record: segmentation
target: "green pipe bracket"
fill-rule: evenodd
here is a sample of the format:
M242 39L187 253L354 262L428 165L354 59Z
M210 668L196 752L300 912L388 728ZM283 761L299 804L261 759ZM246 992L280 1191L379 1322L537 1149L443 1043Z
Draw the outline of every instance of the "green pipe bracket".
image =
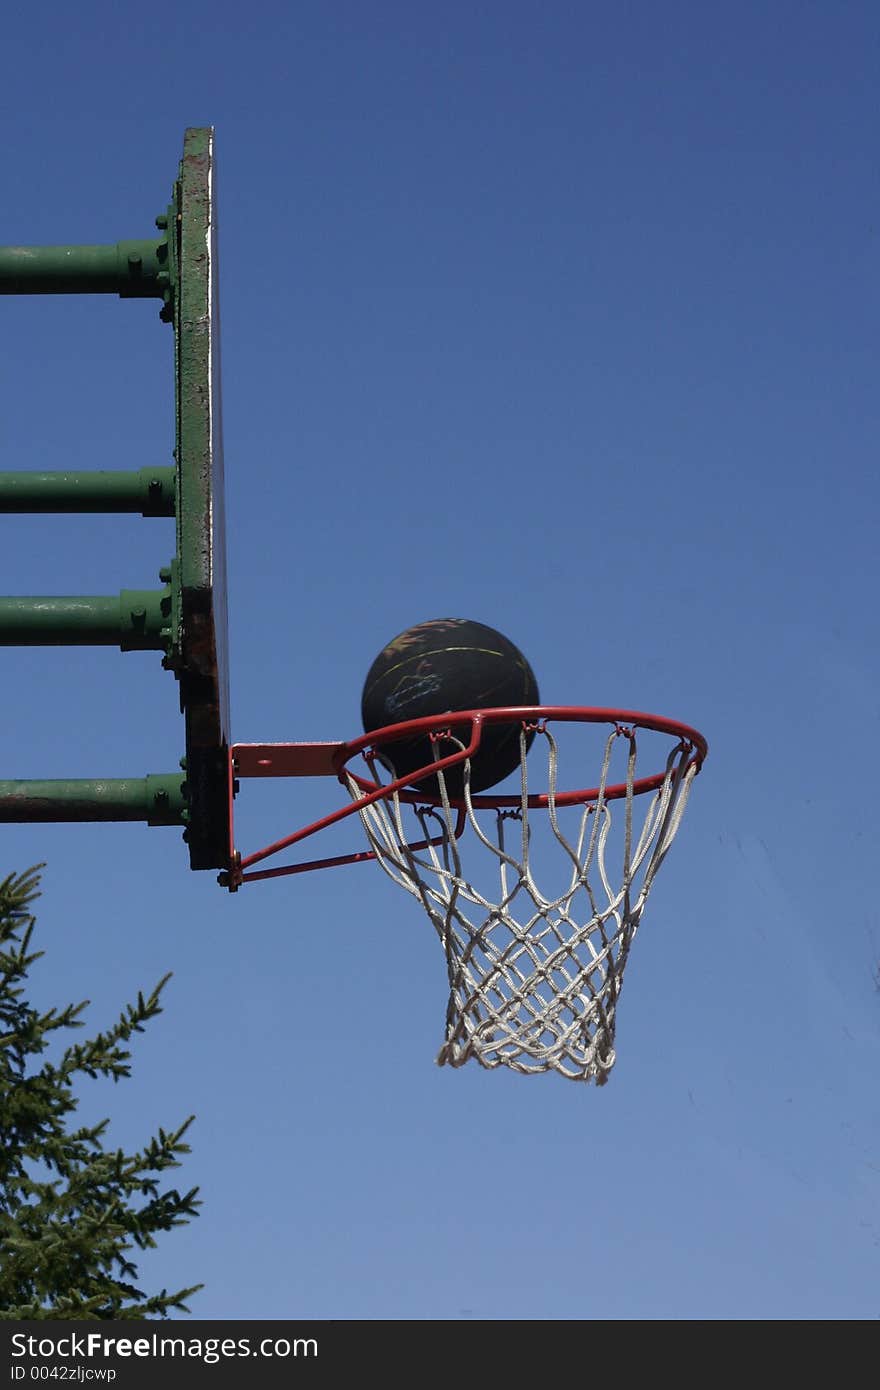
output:
M58 471L50 472L14 471L0 472L0 513L139 513L145 517L174 517L176 510L176 469L170 466L126 471Z
M184 771L173 774L155 774L140 778L0 781L0 823L34 823L140 821L152 826L187 825L189 817L187 784Z
M172 282L168 237L155 240L130 240L108 245L51 246L0 246L0 294L64 294L115 293L124 298L159 297L169 303Z
M118 645L122 651L159 650L172 657L178 640L177 606L171 582L167 582L162 590L124 590L117 596L84 596L0 597L0 646ZM171 579L176 561L160 572L161 577Z

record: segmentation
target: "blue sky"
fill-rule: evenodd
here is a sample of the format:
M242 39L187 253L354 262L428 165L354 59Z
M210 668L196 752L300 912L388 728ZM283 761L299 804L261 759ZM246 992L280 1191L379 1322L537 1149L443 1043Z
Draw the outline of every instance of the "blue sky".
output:
M95 1029L171 968L165 1013L139 1043L133 1080L83 1092L84 1115L113 1114L113 1141L131 1146L196 1111L184 1184L201 1184L204 1213L141 1264L150 1285L207 1282L192 1311L205 1318L515 1319L877 1318L880 1230L878 917L876 907L878 669L876 605L877 9L867 4L322 4L182 5L148 16L87 2L74 13L50 0L37 17L7 16L3 50L5 243L100 242L147 235L167 199L187 124L217 126L233 733L238 741L356 737L363 675L388 638L421 619L458 614L497 626L526 651L547 703L618 705L683 719L707 734L711 752L632 949L619 1016L617 1065L606 1088L435 1064L445 1011L444 958L419 907L368 865L221 893L211 873L191 875L178 831L131 827L4 827L4 872L47 859L34 998L47 1003L89 997ZM168 462L172 440L171 338L150 302L5 298L2 468L129 467ZM3 776L121 776L173 769L183 749L174 684L150 653L7 649ZM3 520L6 593L101 593L153 585L173 546L172 523L134 518L21 518ZM332 781L246 786L237 809L241 846L253 849L341 804Z

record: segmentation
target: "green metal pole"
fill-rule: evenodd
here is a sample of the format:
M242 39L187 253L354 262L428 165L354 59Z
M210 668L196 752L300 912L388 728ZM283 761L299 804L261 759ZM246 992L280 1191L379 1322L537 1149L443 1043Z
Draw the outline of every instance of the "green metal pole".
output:
M187 791L184 772L128 779L24 780L0 781L0 823L40 823L94 821L141 821L151 825L186 825L188 820Z
M169 285L168 244L165 238L158 240L135 240L96 246L0 247L0 294L113 293L126 297L163 297Z
M117 645L123 650L167 650L172 636L172 603L170 586L162 590L124 590L116 597L88 596L0 597L0 646L91 645Z
M146 517L175 515L176 506L176 470L171 466L133 471L116 471L0 472L0 513L108 513L139 513Z

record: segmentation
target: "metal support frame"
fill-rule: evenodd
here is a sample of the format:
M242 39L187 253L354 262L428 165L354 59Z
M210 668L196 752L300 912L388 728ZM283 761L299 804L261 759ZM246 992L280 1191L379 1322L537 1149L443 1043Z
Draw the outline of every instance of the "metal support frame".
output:
M0 472L0 513L130 513L175 519L176 555L159 573L162 590L124 590L116 596L0 597L0 645L117 645L123 650L158 650L178 681L185 726L187 777L0 782L0 821L144 820L149 824L187 824L192 868L227 867L229 847L227 794L228 712L217 282L214 132L209 127L186 130L183 154L169 204L155 220L158 236L106 245L0 246L0 294L115 294L123 298L154 298L161 301L160 318L174 328L175 466L123 471Z

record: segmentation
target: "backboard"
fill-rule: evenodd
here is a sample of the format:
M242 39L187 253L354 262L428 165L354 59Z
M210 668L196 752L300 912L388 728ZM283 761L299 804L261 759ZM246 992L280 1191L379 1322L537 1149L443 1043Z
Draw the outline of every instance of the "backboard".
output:
M229 860L228 771L229 719L223 457L218 289L216 173L214 133L212 128L187 129L168 231L178 293L174 296L177 495L177 573L171 587L179 596L179 643L168 662L175 665L180 679L181 706L185 716L186 768L190 799L189 850L192 869L224 868Z

